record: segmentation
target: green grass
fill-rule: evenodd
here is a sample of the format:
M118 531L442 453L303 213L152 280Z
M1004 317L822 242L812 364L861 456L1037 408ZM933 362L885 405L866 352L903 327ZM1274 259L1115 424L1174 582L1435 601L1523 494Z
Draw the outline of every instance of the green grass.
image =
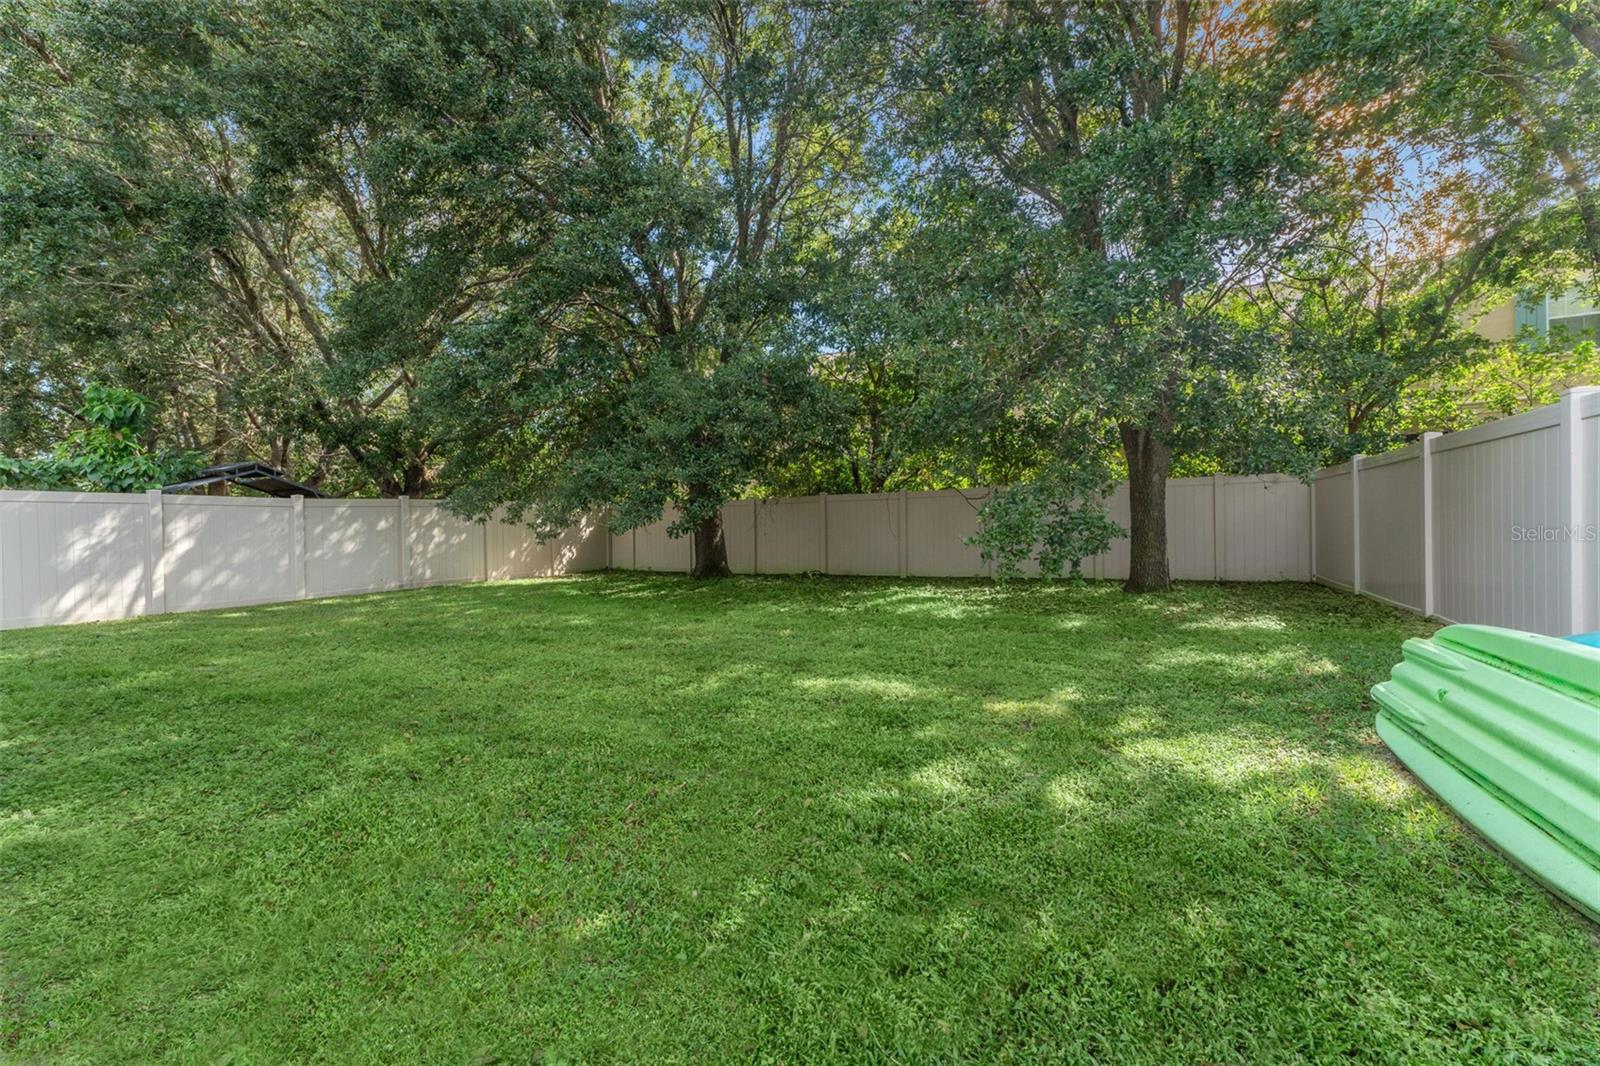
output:
M1375 737L1367 691L1426 624L1321 588L1195 586L1136 600L1107 585L999 590L985 584L761 579L695 585L681 578L605 575L571 580L461 587L0 635L0 1056L23 1061L494 1061L771 1059L1253 1062L1299 1058L1592 1061L1600 1056L1600 954L1593 928L1487 850L1394 764Z

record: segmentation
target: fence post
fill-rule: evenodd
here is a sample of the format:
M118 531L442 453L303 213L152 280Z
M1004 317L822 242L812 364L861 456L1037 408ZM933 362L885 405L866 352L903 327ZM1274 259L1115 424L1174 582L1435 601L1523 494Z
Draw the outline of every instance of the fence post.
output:
M298 599L305 599L308 595L306 535L305 516L305 499L303 495L296 494L291 497L292 517L292 544L291 569L295 587L294 596Z
M1364 454L1358 453L1351 458L1352 536L1352 581L1353 591L1358 594L1362 593L1361 536L1361 513L1359 470Z
M398 532L399 536L399 583L402 588L411 586L411 568L409 535L410 521L410 498L406 495L400 495L398 499L399 507Z
M486 583L489 579L488 550L488 520L478 523L480 531L480 557L481 563L479 580Z
M898 569L900 578L905 578L908 574L908 549L909 539L908 516L908 491L903 489L899 493L899 523L900 527Z
M1600 471L1586 471L1582 425L1581 397L1596 390L1589 388L1573 388L1563 392L1560 399L1561 413L1560 433L1565 466L1563 488L1566 499L1565 516L1566 527L1565 546L1568 597L1569 601L1565 626L1569 633L1583 632L1587 627L1585 593L1596 576L1586 574L1586 548L1583 525L1586 514L1587 493L1592 491L1592 483Z
M161 489L151 489L146 492L147 505L147 563L149 582L146 614L166 613L164 531L164 497Z
M992 581L994 577L994 559L992 553L986 561L986 576ZM993 487L984 490L984 506L987 506L988 502L993 500L996 489ZM981 507L980 509L980 530L981 528Z
M1423 617L1433 617L1435 613L1436 587L1435 560L1436 560L1433 491L1434 472L1433 443L1442 434L1430 431L1423 434L1420 444L1421 472L1423 563Z
M829 563L828 536L828 495L825 491L819 494L819 533L821 568L823 574L830 574Z
M1223 557L1221 540L1222 514L1222 495L1221 490L1222 474L1214 473L1211 477L1212 499L1213 566L1212 581L1224 581L1222 561Z
M1310 581L1315 583L1318 577L1316 528L1317 524L1317 483L1316 472L1313 472L1309 484L1308 502L1309 510L1309 545L1310 567Z

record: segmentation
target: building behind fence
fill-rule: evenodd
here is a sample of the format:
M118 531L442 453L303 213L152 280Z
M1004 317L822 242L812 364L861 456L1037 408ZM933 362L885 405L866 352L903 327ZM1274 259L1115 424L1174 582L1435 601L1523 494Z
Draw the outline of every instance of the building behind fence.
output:
M1507 625L1553 634L1600 627L1600 391L1574 390L1552 407L1320 471L1309 484L1285 476L1182 478L1167 483L1169 560L1175 579L1232 581L1315 580L1445 619ZM435 501L244 498L164 495L156 491L142 494L0 492L0 628L107 619L459 582L559 575L608 568L684 572L691 568L691 539L668 537L669 514L656 524L613 536L592 520L543 545L522 525L462 521ZM735 573L982 577L992 571L968 543L990 489L737 500L722 511L730 564ZM1083 564L1086 577L1120 579L1128 573L1128 544L1124 539ZM1113 518L1127 526L1128 500L1125 485L1108 501Z

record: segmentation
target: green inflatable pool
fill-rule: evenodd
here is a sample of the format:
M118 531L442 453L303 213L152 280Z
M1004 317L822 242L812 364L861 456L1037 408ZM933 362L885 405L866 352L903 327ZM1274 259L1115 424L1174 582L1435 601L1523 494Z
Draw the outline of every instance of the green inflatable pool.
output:
M1600 922L1600 647L1488 626L1451 625L1427 638L1406 641L1403 661L1372 692L1379 705L1377 728L1382 739L1408 768L1492 844L1593 919Z

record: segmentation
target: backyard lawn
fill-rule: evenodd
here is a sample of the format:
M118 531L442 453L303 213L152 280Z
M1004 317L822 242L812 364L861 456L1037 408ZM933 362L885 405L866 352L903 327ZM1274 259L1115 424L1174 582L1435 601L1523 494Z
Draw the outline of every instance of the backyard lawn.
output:
M0 634L0 1058L28 1061L499 1061L772 1059L1256 1062L1290 1057L1590 1061L1600 1057L1600 949L1595 929L1488 851L1395 765L1376 738L1367 690L1426 623L1312 586L1190 586L1138 600L1102 584L1000 590L986 584L759 578L710 583L614 573L552 581L469 586Z

